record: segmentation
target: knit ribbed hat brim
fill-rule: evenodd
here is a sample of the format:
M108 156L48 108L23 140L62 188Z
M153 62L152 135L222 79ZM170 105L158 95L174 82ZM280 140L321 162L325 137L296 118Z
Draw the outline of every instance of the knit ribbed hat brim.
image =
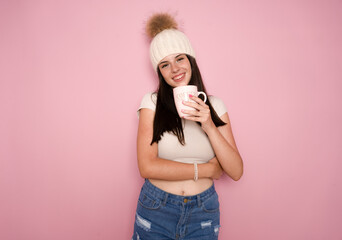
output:
M191 45L189 40L185 34L178 30L174 29L166 29L156 35L153 39L150 46L150 56L152 64L154 70L157 71L158 64L160 63L162 59L169 55L178 53L181 54L187 54L191 56L195 57L195 53Z

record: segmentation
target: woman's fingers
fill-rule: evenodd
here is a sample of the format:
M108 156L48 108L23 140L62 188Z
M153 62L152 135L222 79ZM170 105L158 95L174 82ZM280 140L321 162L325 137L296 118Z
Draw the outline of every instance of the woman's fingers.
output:
M201 111L195 110L188 110L182 109L184 110L180 110L185 114L187 115L183 118L185 118L189 120L200 121L198 120L202 118L205 117L205 113L204 115Z
M203 116L210 113L210 111L202 110L204 111L192 110L186 110L184 109L180 111L182 111L182 112L189 115L196 116L198 117Z
M191 94L190 99L194 101L195 102L185 101L184 100L183 104L186 103L192 104L193 106L193 108L196 104L201 106L204 107L208 107L203 100L198 97L194 96L192 96Z
M208 122L209 119L211 119L210 110L209 106L204 103L200 98L194 96L190 96L190 99L194 101L194 102L187 101L183 101L183 104L192 108L194 109L192 110L187 110L183 109L182 112L188 115L188 116L183 117L186 119L203 123Z
M200 98L195 99L199 102L182 101L184 102L182 103L186 106L192 107L193 108L197 110L197 111L208 110L209 110L209 106L204 103Z

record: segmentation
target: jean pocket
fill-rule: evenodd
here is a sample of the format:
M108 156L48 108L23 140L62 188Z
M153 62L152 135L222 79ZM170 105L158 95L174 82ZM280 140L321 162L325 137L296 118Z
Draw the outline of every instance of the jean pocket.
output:
M151 197L148 195L142 192L139 197L139 199L138 201L141 206L148 209L156 209L160 208L161 204L161 201L158 199Z
M220 211L219 210L219 202L217 193L215 191L215 193L202 203L202 209L206 212L211 213Z

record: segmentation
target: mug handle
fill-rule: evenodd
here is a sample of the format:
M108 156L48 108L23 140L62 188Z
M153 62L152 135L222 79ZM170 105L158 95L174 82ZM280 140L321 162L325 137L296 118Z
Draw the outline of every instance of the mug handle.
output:
M207 100L207 97L205 93L201 91L199 91L198 94L198 96L202 94L204 97L204 102L208 101Z

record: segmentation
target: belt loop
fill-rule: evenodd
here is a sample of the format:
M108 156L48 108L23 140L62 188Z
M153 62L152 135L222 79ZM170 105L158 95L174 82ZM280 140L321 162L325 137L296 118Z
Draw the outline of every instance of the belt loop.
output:
M201 205L201 199L200 195L197 195L197 199L198 207L202 206Z
M165 193L164 199L162 203L163 206L165 206L168 196L168 193Z

